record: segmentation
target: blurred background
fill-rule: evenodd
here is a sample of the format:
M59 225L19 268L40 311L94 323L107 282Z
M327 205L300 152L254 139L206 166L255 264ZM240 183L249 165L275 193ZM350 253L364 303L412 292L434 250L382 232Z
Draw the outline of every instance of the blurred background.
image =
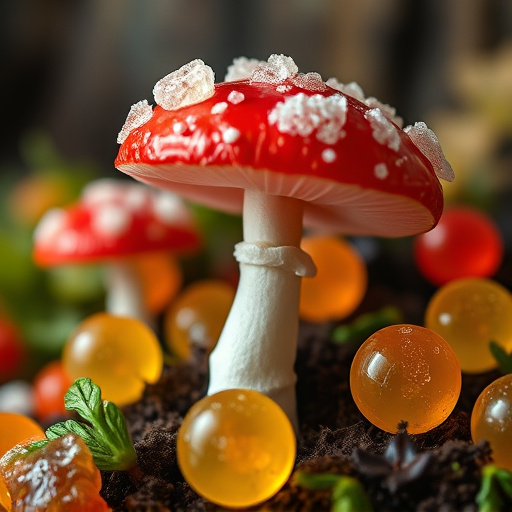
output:
M0 86L3 119L0 154L0 307L17 327L31 354L19 375L30 378L43 362L57 357L69 332L86 313L99 309L103 300L101 280L93 269L85 273L52 274L35 267L31 257L33 227L49 207L66 205L76 198L85 184L99 177L122 177L112 164L117 152L116 138L131 105L144 98L152 102L152 89L157 80L188 62L199 57L214 69L219 82L235 57L244 56L265 60L274 52L292 56L302 72L318 71L324 79L334 76L342 82L357 81L366 93L394 106L407 125L423 120L436 132L458 178L445 187L447 205L462 202L486 210L495 220L505 240L506 257L510 258L512 239L511 207L512 173L512 2L508 0L172 0L3 0L0 4L1 75ZM209 234L218 225L227 240L216 240L224 258L240 235L238 218L208 217L198 211ZM412 259L408 240L391 252L396 268ZM397 287L416 285L432 292L418 274L394 281ZM370 264L375 248L371 241L358 241ZM222 274L210 259L198 272L203 275ZM510 271L502 271L501 281L512 286ZM0 380L9 380L6 372Z

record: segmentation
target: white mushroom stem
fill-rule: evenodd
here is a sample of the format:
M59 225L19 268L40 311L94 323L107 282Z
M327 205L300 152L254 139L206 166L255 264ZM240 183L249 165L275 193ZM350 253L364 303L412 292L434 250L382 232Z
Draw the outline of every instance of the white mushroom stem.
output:
M152 319L145 306L142 287L136 271L131 262L127 261L116 261L107 265L105 270L106 274L106 285L107 291L105 308L109 314L134 318L143 322L152 328L154 327Z
M279 196L270 196L261 192L246 191L244 199L243 223L244 229L244 241L236 246L235 255L240 264L240 279L233 305L217 345L210 357L210 375L209 394L232 388L248 388L262 392L277 402L288 416L298 433L295 391L296 376L294 370L297 346L299 305L301 277L314 275L316 269L310 257L300 249L302 230L303 204L300 200Z

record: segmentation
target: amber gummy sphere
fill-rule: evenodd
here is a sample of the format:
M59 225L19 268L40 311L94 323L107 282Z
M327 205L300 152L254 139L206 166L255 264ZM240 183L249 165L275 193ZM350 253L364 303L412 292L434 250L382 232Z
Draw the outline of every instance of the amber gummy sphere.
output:
M324 322L344 318L351 314L361 303L367 288L367 270L363 259L350 243L337 237L305 237L301 243L301 248L311 256L317 268L317 273L314 277L302 279L299 311L301 319L312 322Z
M494 341L501 345L507 352L512 351L512 294L505 288L493 280L481 278L468 278L451 282L439 289L434 295L427 306L425 320L425 325L439 334L450 344L456 354L463 372L472 373L486 372L496 367L497 363L489 349L489 342Z
M81 377L89 377L101 388L103 398L121 406L136 401L141 397L146 383L155 383L161 375L163 364L163 354L158 340L152 330L143 323L135 319L100 313L92 316L83 321L66 342L63 352L62 361L66 372L73 381Z
M46 438L44 431L34 420L26 416L15 413L4 412L0 412L0 458L9 450L18 444L44 439Z
M170 306L165 315L165 331L166 343L170 351L181 359L186 359L192 356L192 346L203 347L207 352L211 352L217 343L233 302L235 293L233 287L228 283L221 280L209 279L208 280L198 281L184 289Z
M512 472L512 374L508 374L496 380L486 387L475 402L471 417L471 433L474 442L484 439L488 441L492 450L492 456L496 465Z
M425 432L439 425L449 416L456 404L461 390L461 372L456 356L446 341L433 331L414 325L400 324L387 327L378 331L362 344L355 356L350 370L350 385L353 398L360 411L368 420L381 429L396 434L398 425L402 420L408 423L408 432L414 434Z
M254 390L229 389L207 397L196 403L187 414L178 433L177 444L178 464L186 480L197 493L212 502L225 507L242 508L258 504L273 496L289 478L294 465L296 450L296 439L290 422L280 407L268 397Z

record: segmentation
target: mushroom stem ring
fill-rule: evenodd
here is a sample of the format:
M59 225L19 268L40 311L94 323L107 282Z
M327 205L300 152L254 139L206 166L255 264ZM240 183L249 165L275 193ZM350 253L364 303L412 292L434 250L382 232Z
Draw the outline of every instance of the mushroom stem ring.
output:
M298 315L301 275L314 275L315 267L310 257L300 249L302 229L303 202L292 198L268 195L260 191L246 190L244 197L244 241L236 246L235 254L240 264L240 281L233 305L220 338L210 358L210 379L209 394L232 388L250 388L263 392L275 400L288 415L297 431L298 424L296 411L295 392L296 377L294 371L298 331Z

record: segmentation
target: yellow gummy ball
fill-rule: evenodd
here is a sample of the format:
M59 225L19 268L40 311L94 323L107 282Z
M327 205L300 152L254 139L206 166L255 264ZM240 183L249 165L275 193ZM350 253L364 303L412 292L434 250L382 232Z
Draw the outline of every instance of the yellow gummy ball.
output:
M296 451L296 439L290 422L281 408L271 399L257 391L241 389L229 389L204 398L198 402L189 410L178 433L177 444L178 463L184 477L194 490L209 501L225 507L242 508L258 504L273 496L286 482L293 469Z
M141 397L146 383L154 383L159 379L163 366L163 353L158 340L152 330L139 320L102 313L98 313L89 317L79 325L66 342L63 352L62 361L66 372L72 380L82 377L88 377L101 388L103 398L121 406L136 401Z

